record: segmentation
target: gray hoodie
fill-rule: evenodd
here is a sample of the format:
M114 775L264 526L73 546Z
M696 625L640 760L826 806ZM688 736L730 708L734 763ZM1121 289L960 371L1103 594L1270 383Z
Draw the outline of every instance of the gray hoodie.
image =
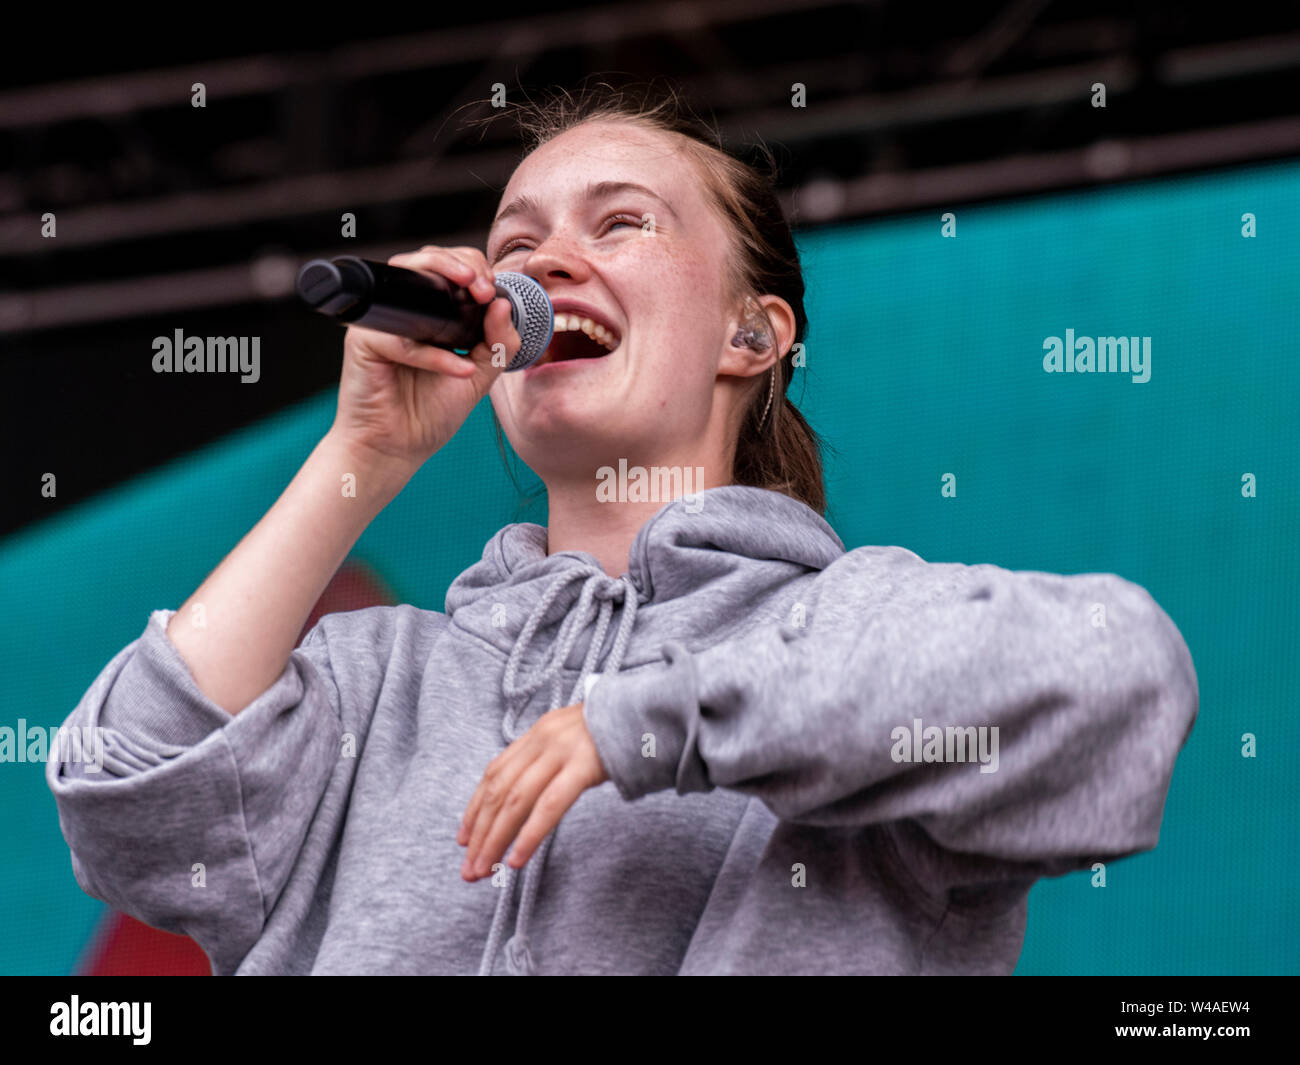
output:
M233 718L201 693L164 631L171 611L154 611L142 635L109 662L66 722L105 730L104 768L51 758L46 768L78 883L86 892L151 925L194 937L218 974L851 974L1011 973L1021 950L1032 881L1154 848L1175 759L1198 713L1198 689L1190 655L1177 629L1144 589L1110 574L1060 576L980 565L932 564L899 547L846 548L811 508L776 492L729 485L663 506L636 534L626 575L613 579L584 551L547 552L544 527L509 524L448 590L445 614L405 605L327 615L310 631L276 682ZM524 869L462 881L458 823L489 761L549 709L585 698L584 716L611 780L584 793Z

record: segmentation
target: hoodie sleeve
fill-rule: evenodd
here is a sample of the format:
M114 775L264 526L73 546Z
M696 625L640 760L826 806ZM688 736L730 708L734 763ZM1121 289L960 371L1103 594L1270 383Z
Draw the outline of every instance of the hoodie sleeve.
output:
M725 786L757 797L780 819L823 827L910 821L946 852L969 856L967 881L1056 874L1155 847L1176 756L1198 715L1198 689L1190 654L1175 626L1143 588L1110 574L1059 575L1008 571L991 565L929 564L902 548L865 547L844 554L811 581L786 618L693 653L677 642L664 645L665 663L599 679L586 699L584 716L609 775L625 800L670 787L682 794ZM964 761L927 758L948 753L948 735L969 744Z
M290 873L331 775L351 773L355 759L339 757L344 731L362 729L366 720L352 711L360 702L341 698L331 659L331 631L344 638L354 635L335 620L358 615L327 615L293 652L280 678L234 717L200 692L182 658L164 631L173 611L155 611L142 636L118 653L98 676L64 724L101 738L100 758L50 758L45 769L78 884L87 893L152 926L193 937L207 953L217 974L231 973L259 937Z

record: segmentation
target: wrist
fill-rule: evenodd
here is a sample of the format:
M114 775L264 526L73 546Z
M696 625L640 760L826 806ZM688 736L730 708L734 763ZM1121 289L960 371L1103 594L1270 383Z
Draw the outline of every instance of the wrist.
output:
M318 452L335 473L335 479L341 488L354 492L357 498L371 501L381 508L397 496L422 465L419 460L394 457L344 435L332 427L318 444ZM345 478L350 476L351 482L345 485Z

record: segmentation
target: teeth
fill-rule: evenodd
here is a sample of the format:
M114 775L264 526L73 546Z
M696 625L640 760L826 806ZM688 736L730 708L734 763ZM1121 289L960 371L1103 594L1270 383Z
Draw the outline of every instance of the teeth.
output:
M617 346L617 334L589 318L577 316L573 314L557 313L554 318L554 332L582 331L596 341L611 350Z

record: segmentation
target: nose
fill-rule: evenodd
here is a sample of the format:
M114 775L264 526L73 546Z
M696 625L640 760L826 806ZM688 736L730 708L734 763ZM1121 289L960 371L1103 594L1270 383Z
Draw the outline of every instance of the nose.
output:
M573 243L557 235L552 235L544 240L528 255L522 271L540 281L559 279L581 282L590 277L590 269L585 259Z

